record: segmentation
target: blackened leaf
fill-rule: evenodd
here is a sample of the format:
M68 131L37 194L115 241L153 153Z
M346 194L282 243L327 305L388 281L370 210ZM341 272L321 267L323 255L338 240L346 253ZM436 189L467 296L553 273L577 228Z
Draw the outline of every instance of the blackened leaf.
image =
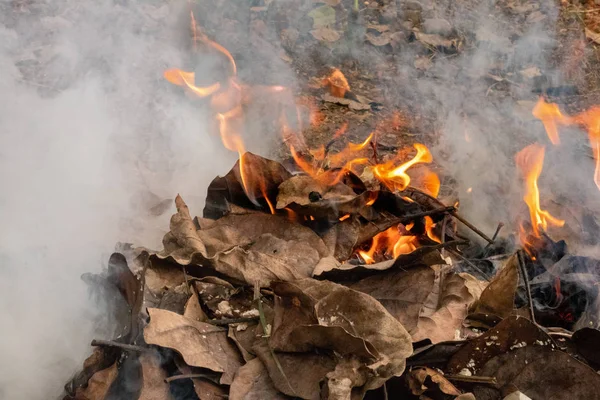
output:
M172 312L158 309L149 309L150 323L144 328L144 338L148 344L152 344L173 349L180 353L187 364L191 366L206 368L216 372L222 372L221 383L227 384L231 382L234 374L241 364L241 358L237 350L227 339L226 331L222 329L209 324L192 320Z
M600 331L592 328L583 328L573 333L572 340L576 347L578 352L587 360L597 365L600 365Z

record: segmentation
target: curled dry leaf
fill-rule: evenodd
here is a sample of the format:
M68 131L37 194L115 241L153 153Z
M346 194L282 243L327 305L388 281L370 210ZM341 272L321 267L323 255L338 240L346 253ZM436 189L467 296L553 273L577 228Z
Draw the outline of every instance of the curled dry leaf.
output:
M429 383L428 378L435 384L436 388L444 394L456 396L460 395L461 393L457 388L444 377L443 373L428 367L419 367L411 370L407 375L408 384L411 390L414 395L421 395L427 391L434 388L427 386Z
M100 371L108 369L111 365L115 364L120 354L120 350L116 348L102 347L95 347L92 354L84 361L83 370L76 375L65 387L66 393L72 396L75 396L76 391L88 385L88 382L93 375Z
M240 368L236 374L230 388L229 397L230 400L262 400L266 399L279 400L283 400L288 398L276 390L266 369L263 364L259 359L255 358Z
M512 312L514 308L514 301L518 283L519 277L518 259L516 253L507 261L505 265L498 273L482 293L478 301L474 305L471 312L475 314L491 314L503 318L509 316Z
M77 389L75 397L76 400L104 400L111 386L116 379L118 374L117 364L116 363L111 366L103 370L96 372L90 379L86 388L81 388Z
M457 274L450 271L450 267L443 265L435 265L428 267L421 267L408 270L396 271L375 275L364 279L349 286L354 289L369 294L379 301L394 317L398 319L411 334L414 342L428 338L434 343L455 339L456 333L461 329L469 307L480 295L482 288L481 283L471 275L464 273Z
M143 382L140 394L138 400L171 400L172 398L169 389L169 385L164 381L167 376L166 372L161 368L159 355L155 353L145 353L140 356L139 360L141 365Z
M222 372L221 383L227 384L231 383L234 374L242 363L236 348L228 342L226 331L222 329L209 324L192 320L172 312L158 309L149 309L150 323L144 328L144 339L149 344L170 348L180 353L187 364L191 366L206 368L216 372Z
M291 283L276 283L272 285L274 292L283 299L276 304L274 325L270 343L274 349L284 351L307 351L313 348L325 348L333 350L340 354L356 354L362 357L371 372L367 379L367 388L377 388L389 377L402 374L405 367L405 360L412 352L411 338L402 325L376 300L368 295L331 282L323 282L310 279L305 279Z
M341 203L349 201L357 197L356 193L348 186L340 182L334 185L330 185L329 182L321 182L308 175L296 175L285 181L279 187L279 192L277 196L277 208L282 209L293 204L304 206L324 200Z

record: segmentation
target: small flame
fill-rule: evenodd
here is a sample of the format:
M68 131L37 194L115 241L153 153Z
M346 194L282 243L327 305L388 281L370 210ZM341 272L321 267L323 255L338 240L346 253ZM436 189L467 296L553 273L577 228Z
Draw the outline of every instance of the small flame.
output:
M433 230L436 226L436 224L434 223L432 218L428 216L424 216L425 222L425 228L427 236L433 241L438 242L436 243L441 243L441 239L435 234Z
M558 133L558 124L569 124L569 119L564 116L557 105L545 102L544 98L540 98L538 102L532 111L533 116L541 120L545 128L550 141L555 145L560 144L560 139Z
M380 252L396 258L401 255L410 253L416 249L416 245L417 237L407 234L414 224L412 224L405 226L400 225L392 227L374 236L370 248L366 251L359 251L358 253L366 264L373 264L375 261L375 255Z
M187 72L182 70L176 69L169 69L164 72L164 78L171 83L176 85L181 86L187 87L190 91L196 95L201 98L209 96L215 93L219 90L221 86L218 82L209 86L205 87L201 87L195 86L195 72Z
M541 209L540 202L540 197L538 185L538 179L541 174L543 167L545 151L544 147L540 144L534 143L521 150L515 157L518 166L522 172L525 178L525 194L523 199L529 208L531 223L535 236L539 238L541 235L540 230L546 230L549 225L560 227L564 225L565 221L555 218L547 211Z
M350 87L346 78L340 70L335 68L330 75L323 80L323 85L328 87L331 95L335 97L342 98L345 96L346 92L350 91Z
M417 143L413 145L417 152L414 158L404 163L397 167L394 168L395 160L382 164L377 165L373 167L373 172L375 176L391 190L403 190L410 184L411 178L406 172L410 167L420 163L431 163L433 160L432 156L426 146Z

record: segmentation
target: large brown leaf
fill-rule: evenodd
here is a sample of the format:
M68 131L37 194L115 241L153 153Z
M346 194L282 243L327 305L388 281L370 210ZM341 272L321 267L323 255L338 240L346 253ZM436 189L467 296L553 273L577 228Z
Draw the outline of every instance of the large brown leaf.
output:
M229 397L230 400L283 400L289 398L276 390L266 369L263 364L259 359L255 358L240 368L236 374L230 388Z
M158 309L149 309L150 322L144 330L144 339L149 344L170 348L180 353L187 364L191 366L206 368L218 372L222 372L221 383L227 384L231 383L234 374L241 364L241 358L237 350L228 340L226 331L213 325L189 319L172 312Z
M509 259L505 265L497 274L482 293L478 301L473 306L471 312L475 314L489 314L504 318L510 315L514 308L514 301L519 279L519 267L517 253Z
M111 386L117 377L118 373L117 365L116 363L109 367L95 373L89 380L87 387L77 389L75 397L76 400L104 400Z
M138 400L171 400L172 398L169 389L169 385L164 381L167 376L166 372L161 368L159 356L155 353L143 353L139 359L142 370L143 382L139 398Z
M386 378L403 373L405 366L405 360L412 352L411 338L403 326L376 300L368 295L331 282L323 282L310 279L305 279L291 283L276 283L272 285L274 292L283 299L276 304L273 331L270 342L274 349L284 351L306 351L312 348L325 348L333 350L340 354L355 354L361 356L374 375L368 377L367 386L373 388L380 386Z
M218 177L213 180L208 188L205 208L203 213L205 218L218 219L229 213L233 205L250 209L256 206L248 197L243 187L238 160L232 169L223 177ZM263 190L273 205L274 204L278 186L292 175L282 165L275 161L269 160L248 152L243 155L244 171L250 174L250 182L256 182L256 179L262 179L263 186L257 184L249 185L255 201L259 201L264 197ZM268 212L268 206L265 201L261 201L262 209Z
M450 271L450 267L445 265L435 265L430 267L419 267L404 271L393 271L384 273L366 278L348 286L354 289L370 295L379 301L412 335L413 341L417 341L428 338L435 343L454 339L460 332L469 307L480 295L482 288L481 283L471 275L463 273L457 274Z
M218 220L205 229L197 230L182 200L178 196L179 212L171 220L171 231L163 238L164 250L156 255L160 258L169 258L183 265L194 263L212 267L217 271L243 283L267 285L273 280L293 280L311 276L314 269L321 258L327 256L329 251L319 236L312 230L278 215L259 214L229 215Z

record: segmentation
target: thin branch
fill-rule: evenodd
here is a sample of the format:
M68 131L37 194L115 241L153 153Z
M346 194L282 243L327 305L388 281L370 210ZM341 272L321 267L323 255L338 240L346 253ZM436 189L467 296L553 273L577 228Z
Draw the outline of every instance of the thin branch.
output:
M521 250L517 250L517 257L522 278L524 282L525 287L528 300L529 310L531 322L537 325L535 318L534 311L535 310L533 302L529 280L527 272L524 258Z
M491 277L484 272L477 266L475 264L459 253L451 249L446 248L446 251L459 258L481 274L487 281L491 281Z
M99 340L93 339L90 346L111 347L119 348L126 351L139 352L143 352L152 351L151 349L135 345L131 345L117 342L113 341L103 340Z
M213 325L220 326L228 325L237 323L252 322L259 320L259 316L255 317L245 317L241 318L223 319L217 319L205 321L205 322Z
M207 374L201 374L197 373L195 374L191 373L193 374L184 374L176 375L169 377L165 378L164 381L165 383L169 383L177 380L184 379L204 378L213 381L215 381L215 377Z
M458 220L489 243L492 244L495 242L491 239L480 230L463 217L459 215L456 211L450 211L449 213Z
M447 374L442 376L451 381L466 382L473 383L488 384L494 386L496 386L498 383L495 377L483 376L473 376L459 375Z

